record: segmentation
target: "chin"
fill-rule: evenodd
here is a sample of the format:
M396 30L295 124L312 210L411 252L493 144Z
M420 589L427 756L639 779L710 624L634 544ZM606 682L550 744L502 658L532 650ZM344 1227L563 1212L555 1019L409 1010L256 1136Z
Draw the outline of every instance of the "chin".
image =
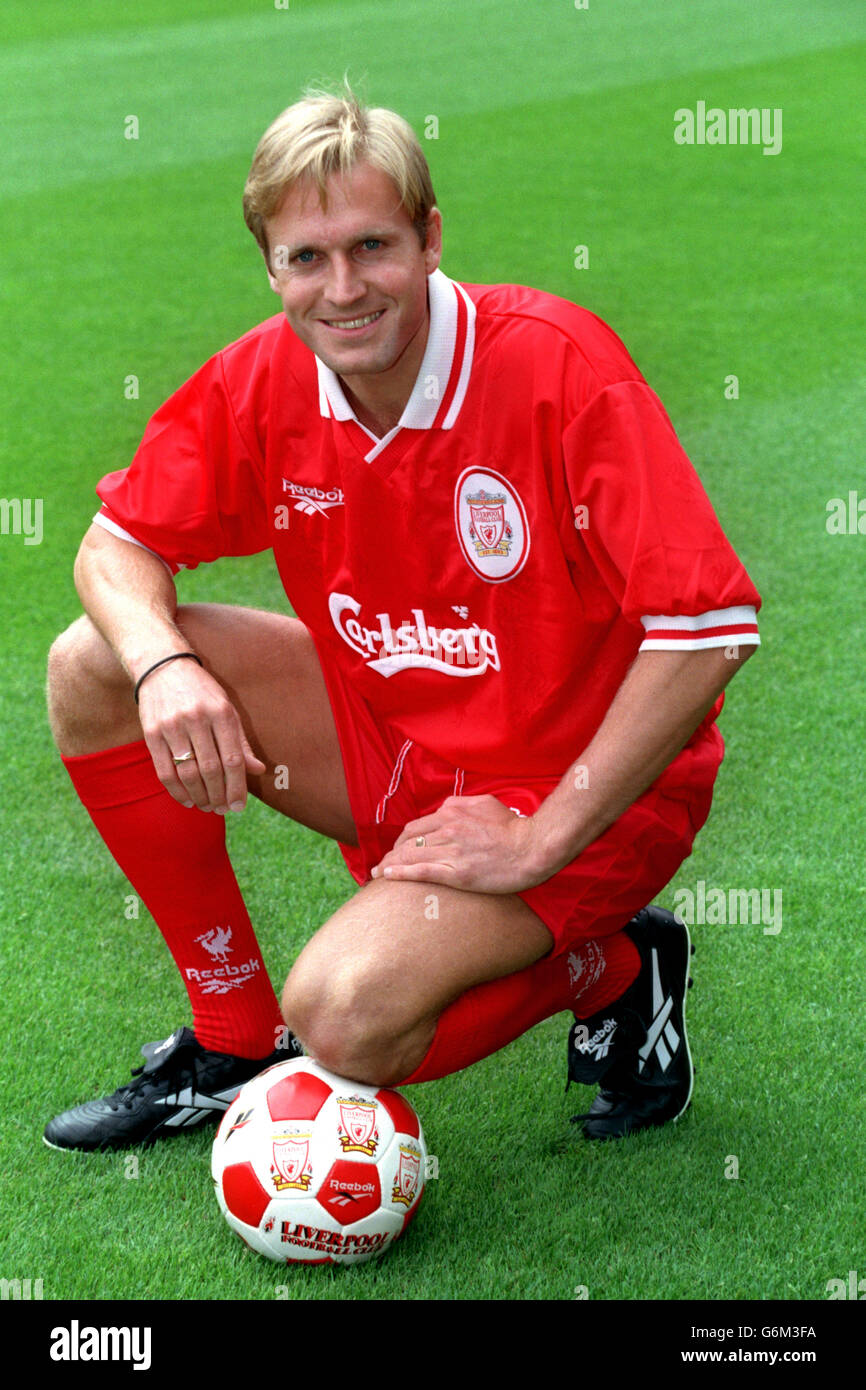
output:
M374 375L387 371L393 366L396 359L392 353L380 350L374 354L370 353L365 354L348 350L341 353L318 354L321 358L338 376L353 376Z

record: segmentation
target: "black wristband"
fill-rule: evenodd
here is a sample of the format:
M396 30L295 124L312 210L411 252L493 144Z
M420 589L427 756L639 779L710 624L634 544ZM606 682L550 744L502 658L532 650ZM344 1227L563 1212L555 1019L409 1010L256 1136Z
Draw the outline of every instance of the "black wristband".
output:
M168 663L177 659L189 658L195 660L200 666L204 666L201 660L194 652L183 652L172 654L156 662L140 676L134 687L133 694L135 703L139 704L139 694L140 688L144 680L153 672L160 667Z

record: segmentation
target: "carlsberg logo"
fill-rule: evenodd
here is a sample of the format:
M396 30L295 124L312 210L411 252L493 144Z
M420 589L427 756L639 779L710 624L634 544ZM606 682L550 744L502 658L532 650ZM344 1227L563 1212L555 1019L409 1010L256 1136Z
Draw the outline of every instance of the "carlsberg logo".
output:
M421 667L460 677L479 675L489 668L499 672L500 663L495 634L474 624L464 627L436 627L428 623L422 609L412 609L412 621L402 622L395 628L388 613L375 614L378 627L369 627L360 621L361 605L350 596L333 592L329 599L329 609L332 621L342 640L366 661L369 667L388 679L403 670Z

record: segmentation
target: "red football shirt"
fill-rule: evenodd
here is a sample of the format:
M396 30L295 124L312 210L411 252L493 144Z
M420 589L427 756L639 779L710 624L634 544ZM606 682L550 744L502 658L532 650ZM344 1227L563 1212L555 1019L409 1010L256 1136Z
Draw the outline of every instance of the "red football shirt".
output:
M296 337L280 313L213 357L153 416L130 468L102 479L100 524L154 551L173 569L273 548L287 597L315 638L321 660L339 667L378 717L459 768L524 775L561 774L586 747L638 651L757 643L758 594L728 541L662 406L611 329L588 311L544 293L516 286L458 285L438 271L429 279L430 331L421 370L399 425L380 440L357 421L335 375Z

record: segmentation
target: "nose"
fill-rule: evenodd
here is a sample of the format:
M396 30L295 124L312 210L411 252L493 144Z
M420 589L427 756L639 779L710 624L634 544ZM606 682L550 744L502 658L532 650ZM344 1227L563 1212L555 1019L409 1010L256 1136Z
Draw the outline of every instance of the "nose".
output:
M343 307L355 303L366 295L366 286L359 272L359 268L349 256L339 251L331 257L326 288L326 298L337 307Z

